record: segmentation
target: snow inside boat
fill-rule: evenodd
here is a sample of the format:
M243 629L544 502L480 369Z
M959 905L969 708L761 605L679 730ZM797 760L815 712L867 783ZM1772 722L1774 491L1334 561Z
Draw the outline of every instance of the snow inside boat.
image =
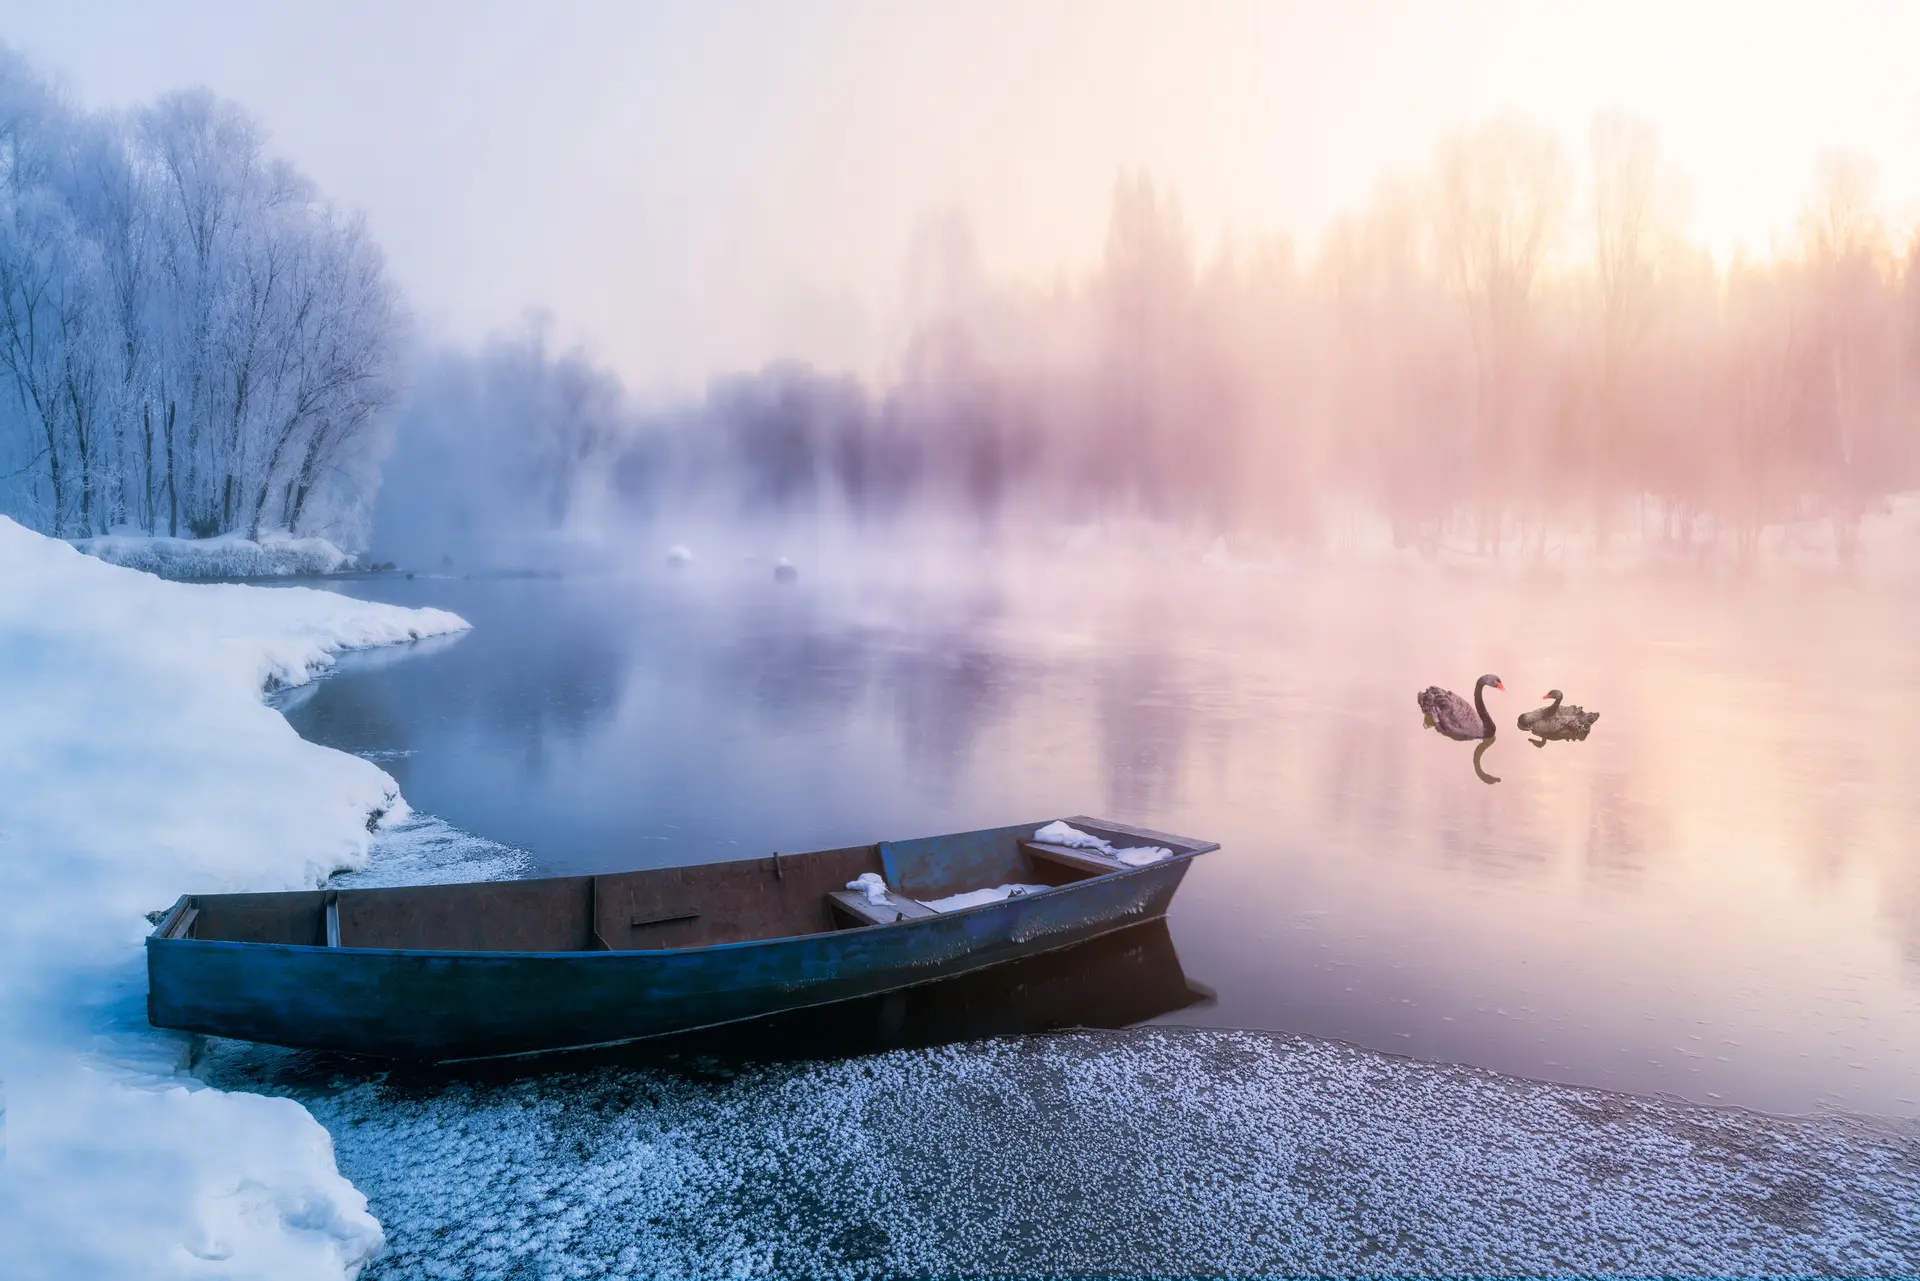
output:
M1163 916L1192 859L1219 846L1100 819L1078 818L801 854L603 875L408 887L182 896L148 937L149 1019L156 1026L303 1048L436 1061L605 1045L729 1023L933 982L1056 949Z

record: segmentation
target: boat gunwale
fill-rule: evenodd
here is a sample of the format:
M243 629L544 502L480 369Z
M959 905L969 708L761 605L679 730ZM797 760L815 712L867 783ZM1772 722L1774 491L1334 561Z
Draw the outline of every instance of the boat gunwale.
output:
M1046 893L1117 881L1219 850L1217 842L1201 842L1198 846L1124 871L1114 870L1020 896L1000 899L948 912L935 912L929 916L815 932L666 949L579 949L558 951L464 950L337 946L220 939L166 938L159 933L175 918L181 904L200 895L183 894L145 940L147 945L184 945L244 949L267 949L277 953L290 951L427 958L517 959L564 959L698 955L743 948L764 947L877 930L893 930L963 917L969 914L996 909ZM429 888L425 886L383 886L378 889Z

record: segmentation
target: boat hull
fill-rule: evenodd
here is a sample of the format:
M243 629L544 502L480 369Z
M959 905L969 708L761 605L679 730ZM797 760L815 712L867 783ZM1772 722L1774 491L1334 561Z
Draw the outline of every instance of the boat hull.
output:
M887 925L675 950L512 953L408 950L149 937L149 1019L157 1026L309 1049L428 1061L513 1055L617 1043L712 1026L939 981L1074 944L1163 916L1194 855L1181 854L1161 862L959 912Z

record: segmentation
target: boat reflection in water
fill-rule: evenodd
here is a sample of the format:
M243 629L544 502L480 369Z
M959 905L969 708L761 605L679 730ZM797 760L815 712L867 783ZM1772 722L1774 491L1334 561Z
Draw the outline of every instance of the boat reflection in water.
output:
M1186 978L1164 919L1157 919L1068 948L993 967L950 980L604 1051L584 1051L542 1059L634 1061L663 1056L695 1055L764 1060L830 1058L1072 1028L1119 1029L1182 1010L1212 1005L1214 993Z

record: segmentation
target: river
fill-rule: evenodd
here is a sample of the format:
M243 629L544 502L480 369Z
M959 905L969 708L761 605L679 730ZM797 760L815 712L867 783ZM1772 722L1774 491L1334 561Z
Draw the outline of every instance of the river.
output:
M1169 914L1170 952L1190 994L1131 1012L1161 1023L1287 1032L1520 1077L1771 1111L1920 1116L1920 659L1913 594L1821 576L1729 576L1689 570L1574 576L1425 567L1067 555L1023 562L802 566L798 582L775 582L766 562L706 561L553 577L380 576L331 584L355 596L459 611L473 632L420 654L349 656L334 674L281 699L300 734L379 761L416 809L523 853L523 875L598 872L828 847L1086 813L1222 842L1193 868ZM1505 680L1488 700L1502 730L1484 754L1425 729L1413 695L1432 682L1466 693L1483 671ZM1534 745L1512 725L1551 686L1602 715L1588 740Z

